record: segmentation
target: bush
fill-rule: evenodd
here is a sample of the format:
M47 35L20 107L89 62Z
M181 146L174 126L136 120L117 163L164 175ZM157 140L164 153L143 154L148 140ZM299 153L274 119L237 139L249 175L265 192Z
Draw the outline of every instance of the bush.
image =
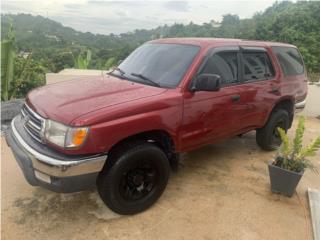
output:
M41 86L45 84L45 69L42 65L42 64L31 59L31 56L25 59L22 57L17 57L15 60L15 67L14 80L11 87L11 92L13 92L13 96L16 98L21 98L25 97L28 92L34 88Z
M320 73L308 73L308 77L309 81L313 83L318 82L320 82Z

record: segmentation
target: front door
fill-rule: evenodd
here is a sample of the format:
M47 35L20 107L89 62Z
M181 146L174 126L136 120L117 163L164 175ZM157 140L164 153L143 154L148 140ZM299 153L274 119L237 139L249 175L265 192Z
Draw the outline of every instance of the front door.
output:
M240 126L237 121L247 109L247 104L242 100L243 90L239 80L241 75L240 63L239 48L237 46L225 48L213 48L207 58L198 71L197 75L204 73L217 74L221 76L222 86L220 90L215 92L207 92L203 91L193 92L186 92L184 95L184 105L183 122L180 134L181 145L183 150L190 150L201 145L213 142L216 140L231 136L239 130Z

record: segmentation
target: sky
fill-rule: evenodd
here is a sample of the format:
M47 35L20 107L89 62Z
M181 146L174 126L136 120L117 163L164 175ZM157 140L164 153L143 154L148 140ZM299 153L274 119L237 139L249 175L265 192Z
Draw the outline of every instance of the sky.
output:
M257 12L264 10L275 2L274 0L238 1L234 0L214 1L136 1L132 0L128 1L88 0L35 0L31 1L19 0L6 0L1 2L1 13L29 13L33 15L41 15L62 23L63 25L71 27L78 31L104 34L108 34L112 33L116 34L128 32L138 29L151 29L166 24L171 25L175 23L180 23L187 24L191 22L199 24L206 22L210 22L210 20L221 21L223 15L228 13L233 14L237 14L241 18L250 18Z

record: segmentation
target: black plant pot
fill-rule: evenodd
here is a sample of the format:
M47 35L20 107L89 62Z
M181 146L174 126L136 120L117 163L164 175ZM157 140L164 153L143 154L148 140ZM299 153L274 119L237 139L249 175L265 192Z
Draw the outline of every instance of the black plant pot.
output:
M303 172L298 173L281 168L272 164L272 162L269 162L268 169L269 167L269 172L271 187L272 192L279 193L280 193L289 197L292 197L299 182L303 174Z

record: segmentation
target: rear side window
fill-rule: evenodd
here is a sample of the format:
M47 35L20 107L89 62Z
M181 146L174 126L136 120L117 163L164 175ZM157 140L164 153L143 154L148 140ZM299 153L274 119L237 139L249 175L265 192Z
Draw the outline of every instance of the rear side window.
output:
M274 76L274 70L270 60L268 56L265 52L243 52L244 81L248 81L265 80L270 78Z
M237 52L227 51L222 51L217 53L216 53L208 59L201 73L205 73L216 74L220 75L221 77L222 84L225 85L233 84L238 82L238 65Z
M282 70L285 76L299 75L304 73L304 66L303 61L300 54L297 49L289 47L272 47L273 50L280 64Z

